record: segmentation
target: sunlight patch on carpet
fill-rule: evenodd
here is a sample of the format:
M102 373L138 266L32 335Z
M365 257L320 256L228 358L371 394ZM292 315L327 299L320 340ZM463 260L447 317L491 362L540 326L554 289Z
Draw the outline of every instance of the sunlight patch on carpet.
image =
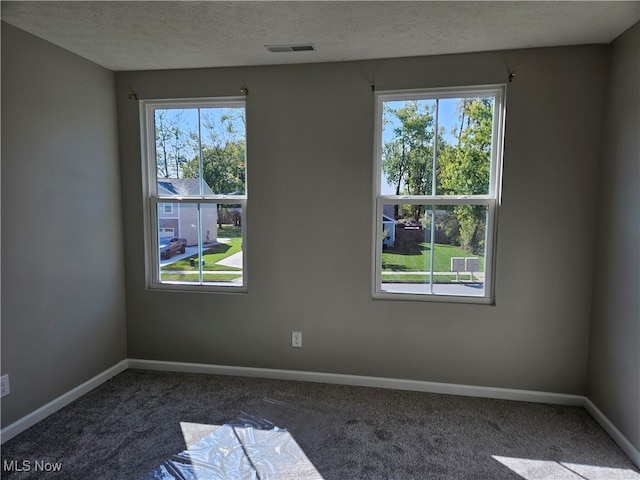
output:
M640 480L640 474L628 469L579 464L573 463L499 456L494 455L493 458L526 480Z

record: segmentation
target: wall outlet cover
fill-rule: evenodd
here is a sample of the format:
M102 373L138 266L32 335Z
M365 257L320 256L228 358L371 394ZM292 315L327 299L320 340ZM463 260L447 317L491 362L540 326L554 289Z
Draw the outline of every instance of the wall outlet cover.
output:
M0 377L0 398L4 397L10 393L9 376L10 375L6 374Z

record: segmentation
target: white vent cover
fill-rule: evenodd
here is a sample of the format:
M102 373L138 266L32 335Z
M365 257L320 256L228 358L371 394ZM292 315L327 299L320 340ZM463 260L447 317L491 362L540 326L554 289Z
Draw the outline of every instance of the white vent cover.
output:
M313 44L288 44L286 45L265 45L265 48L271 52L275 53L288 52L296 52L311 51L315 51L315 48Z

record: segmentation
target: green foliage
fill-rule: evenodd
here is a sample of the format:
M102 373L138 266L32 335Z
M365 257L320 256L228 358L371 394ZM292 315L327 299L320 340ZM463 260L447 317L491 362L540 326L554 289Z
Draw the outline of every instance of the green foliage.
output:
M218 238L240 238L242 235L242 230L240 226L231 225L229 224L224 224L218 227L217 234Z
M393 128L393 139L383 144L382 159L382 169L389 183L394 186L396 195L425 195L431 193L432 177L433 170L432 166L434 142L433 124L434 120L434 107L419 101L406 101L403 106L394 109L386 107L384 114L386 124L395 123L400 123ZM412 207L412 214L417 220L420 216L425 207L416 205ZM396 208L396 219L398 213Z
M192 118L196 111L188 110L157 109L155 117L156 161L158 177L169 178L200 178L200 162L202 158L202 177L215 194L245 194L245 163L246 149L244 121L244 110L237 108L198 109L199 127L189 126L189 121L184 117Z
M489 183L493 120L493 102L491 98L475 98L471 99L460 99L457 106L458 118L462 127L451 132L458 140L457 144L443 144L439 146L440 152L438 158L438 193L448 195L479 195L488 193Z
M213 192L217 194L243 194L245 190L245 146L244 141L236 141L218 145L203 146L202 151L203 160L202 171L203 177ZM187 163L184 168L184 178L198 178L200 170L199 169L200 156L198 153L194 158Z
M203 128L201 140L196 134L191 134L191 141L194 146L195 156L184 166L184 178L197 178L200 173L200 158L202 154L202 174L204 179L215 194L244 194L246 174L245 165L246 148L244 130L244 117L239 109L227 109L223 114L215 116L204 111L201 115Z
M436 104L420 101L408 101L398 108L385 107L384 116L385 126L394 125L391 139L385 141L382 147L382 170L388 183L393 185L396 195L431 195L434 189L437 195L481 195L488 194L490 176L494 99L489 97L459 98L456 107L458 127L453 127L448 135L441 127L438 133L435 182L433 178L435 115ZM482 206L459 205L446 207L450 214L439 223L451 241L465 250L477 254L484 253L486 208ZM416 205L395 207L395 218L400 221L412 219L424 223L425 206Z
M460 246L460 231L459 233L460 225L459 221L454 211L454 206L448 206L443 208L447 210L447 215L440 216L436 217L436 228L442 229L452 245Z
M453 208L453 213L457 219L459 224L459 244L465 250L477 254L484 254L485 240L486 207L475 205L458 205Z
M457 145L444 145L439 159L438 178L442 195L479 195L488 194L489 187L493 121L493 98L473 98L471 99L460 99L457 106L458 119L461 126L452 132L458 139ZM478 254L484 254L486 208L482 206L466 205L458 205L452 208L452 215L455 219L446 226L445 230L451 239L455 239L463 249Z

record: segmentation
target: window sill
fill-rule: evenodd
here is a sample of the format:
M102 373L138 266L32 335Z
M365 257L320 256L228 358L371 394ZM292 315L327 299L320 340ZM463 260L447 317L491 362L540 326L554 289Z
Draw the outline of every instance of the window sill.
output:
M232 286L210 285L192 285L166 282L168 283L154 283L147 286L147 290L152 291L174 292L189 293L207 293L230 294L247 294L248 290L247 286Z
M372 296L373 300L409 301L447 303L466 304L495 305L494 299L490 297L478 296L450 295L434 294L422 294L404 293L396 292L392 293L388 292L374 292Z

